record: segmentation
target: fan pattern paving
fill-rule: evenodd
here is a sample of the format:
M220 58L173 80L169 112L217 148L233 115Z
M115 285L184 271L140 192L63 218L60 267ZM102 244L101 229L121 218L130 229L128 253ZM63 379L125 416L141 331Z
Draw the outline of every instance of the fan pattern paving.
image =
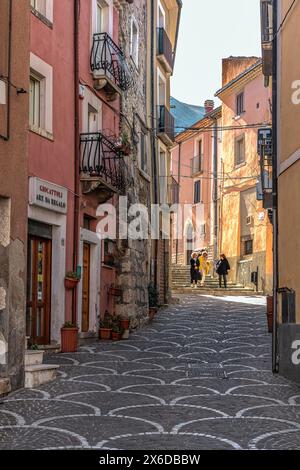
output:
M131 336L127 342L96 342L80 348L79 353L55 355L55 363L60 363L59 379L33 390L22 390L7 397L0 405L0 449L183 449L300 449L300 388L271 372L271 341L266 328L265 307L258 305L240 304L203 297L190 298L183 295L178 305L174 305L160 313L154 322ZM53 362L53 357L47 356L49 363Z

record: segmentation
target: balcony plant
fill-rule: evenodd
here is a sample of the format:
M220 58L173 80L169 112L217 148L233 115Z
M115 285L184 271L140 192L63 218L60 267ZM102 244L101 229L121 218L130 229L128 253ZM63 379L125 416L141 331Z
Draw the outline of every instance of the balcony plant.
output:
M61 353L75 352L77 351L78 343L78 331L79 329L77 325L69 321L65 322L61 329Z
M157 312L158 308L159 295L158 290L156 286L153 282L151 282L148 287L149 308L149 319L152 320Z
M117 144L116 145L117 149L121 151L123 154L127 156L131 154L131 145L129 137L126 131L124 131L123 133L122 131L121 137Z
M71 290L75 288L80 280L80 277L77 272L72 271L68 271L65 276L64 284L66 289Z
M104 318L100 320L99 331L99 339L106 340L107 340L111 339L112 331L112 323L111 316L107 310L104 315Z

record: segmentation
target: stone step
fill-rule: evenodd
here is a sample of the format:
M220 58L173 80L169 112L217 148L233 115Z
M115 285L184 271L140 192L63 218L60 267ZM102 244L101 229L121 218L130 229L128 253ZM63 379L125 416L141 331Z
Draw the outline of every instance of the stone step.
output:
M260 296L264 294L261 292L256 292L250 289L214 289L196 288L198 289L192 288L186 288L182 288L172 289L172 294L179 294L200 295L225 296Z
M55 379L57 376L57 370L59 367L59 365L41 364L37 365L29 365L25 367L25 388L34 388Z
M40 365L43 363L43 359L44 351L42 350L26 350L25 353L25 366L36 365Z

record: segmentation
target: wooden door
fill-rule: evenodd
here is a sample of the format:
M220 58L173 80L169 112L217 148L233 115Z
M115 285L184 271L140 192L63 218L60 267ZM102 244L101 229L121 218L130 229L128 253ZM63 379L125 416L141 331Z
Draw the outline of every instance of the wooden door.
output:
M31 236L29 237L28 252L27 279L27 299L26 326L27 336L29 336L31 344L50 344L51 301L51 267L52 245L51 240Z
M89 314L90 292L90 245L84 242L83 249L83 265L82 288L82 332L89 332Z

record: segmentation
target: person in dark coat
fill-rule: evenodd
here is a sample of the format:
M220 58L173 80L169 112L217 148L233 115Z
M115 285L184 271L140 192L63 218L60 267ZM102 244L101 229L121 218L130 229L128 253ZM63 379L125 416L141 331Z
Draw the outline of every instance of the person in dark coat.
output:
M200 265L197 254L195 253L193 253L190 260L191 270L190 268L191 280L191 287L197 287L197 285L199 277L199 267Z
M217 264L216 269L217 272L219 276L219 286L221 289L222 285L222 279L223 277L224 287L227 288L227 279L228 271L230 270L230 266L225 254L221 254L220 259Z

